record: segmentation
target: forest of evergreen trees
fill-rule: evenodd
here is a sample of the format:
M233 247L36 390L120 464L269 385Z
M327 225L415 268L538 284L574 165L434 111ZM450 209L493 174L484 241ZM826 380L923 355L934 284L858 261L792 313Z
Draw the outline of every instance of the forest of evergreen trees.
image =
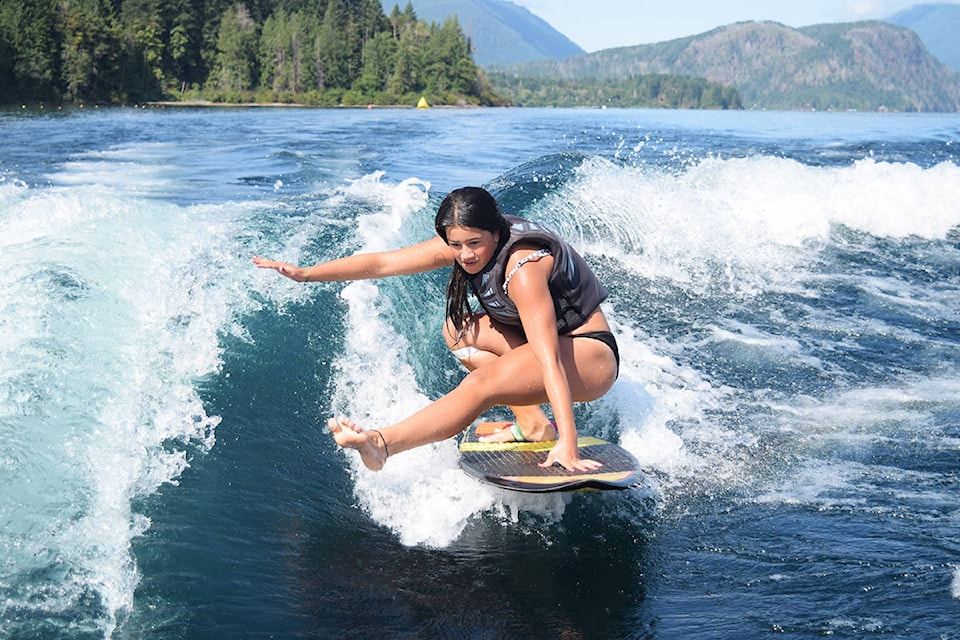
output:
M497 91L513 104L525 107L586 107L591 106L635 108L720 109L742 109L742 100L736 89L695 77L660 74L643 74L620 78L614 77L569 79L516 74L503 71L490 71L489 76Z
M379 0L0 0L0 104L43 102L137 103L146 101L200 99L218 102L286 102L318 105L414 104L421 95L436 104L495 104L499 102L481 70L473 62L469 44L455 17L440 24L419 21L410 3L386 16Z

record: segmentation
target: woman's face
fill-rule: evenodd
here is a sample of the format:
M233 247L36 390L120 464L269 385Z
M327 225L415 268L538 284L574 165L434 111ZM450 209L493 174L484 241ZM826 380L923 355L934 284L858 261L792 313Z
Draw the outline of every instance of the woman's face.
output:
M469 227L453 226L446 229L446 242L455 252L456 260L466 272L472 275L481 272L494 255L499 241L499 233Z

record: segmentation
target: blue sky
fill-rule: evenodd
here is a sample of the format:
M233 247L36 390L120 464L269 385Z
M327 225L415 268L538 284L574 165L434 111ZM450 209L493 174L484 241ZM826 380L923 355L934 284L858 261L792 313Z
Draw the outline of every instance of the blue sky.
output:
M795 27L831 22L842 22L884 18L913 5L936 2L960 4L960 0L510 0L539 16L588 52L607 48L657 42L702 33L716 27L748 20L771 20Z

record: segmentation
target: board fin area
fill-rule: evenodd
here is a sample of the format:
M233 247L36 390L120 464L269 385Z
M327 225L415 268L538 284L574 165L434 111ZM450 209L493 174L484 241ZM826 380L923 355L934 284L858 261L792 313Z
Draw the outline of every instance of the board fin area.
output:
M511 424L483 422L460 445L460 466L468 474L484 482L510 490L529 492L547 492L589 490L622 490L643 482L645 476L634 456L620 446L595 437L583 436L578 439L579 455L583 458L598 460L604 466L593 472L571 472L558 465L545 468L539 466L546 458L555 441L486 443L477 441L479 437L490 434Z

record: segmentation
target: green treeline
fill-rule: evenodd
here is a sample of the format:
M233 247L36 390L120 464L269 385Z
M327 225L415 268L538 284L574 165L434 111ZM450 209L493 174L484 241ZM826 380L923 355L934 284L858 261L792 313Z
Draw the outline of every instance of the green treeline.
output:
M419 21L410 3L402 12L397 5L388 17L377 0L0 0L0 104L53 101L123 103L168 99L201 99L222 102L292 102L317 105L364 104L413 104L422 95L437 104L495 104L499 102L482 71L473 62L469 44L455 17L440 24Z
M695 77L658 74L639 75L622 78L606 78L591 77L572 79L515 74L497 71L489 73L490 79L498 92L517 106L532 107L556 106L565 107L603 106L612 107L706 109L742 109L741 97L736 89Z

